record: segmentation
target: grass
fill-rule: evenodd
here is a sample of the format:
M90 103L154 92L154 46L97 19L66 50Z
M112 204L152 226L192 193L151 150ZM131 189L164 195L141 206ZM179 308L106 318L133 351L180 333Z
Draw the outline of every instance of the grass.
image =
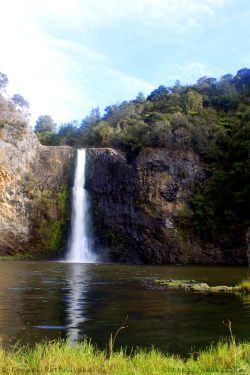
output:
M24 254L18 253L11 255L0 255L0 261L8 261L25 260L39 260L42 258L39 258L37 254L33 253L29 252L31 253L26 253Z
M34 348L26 347L17 344L10 350L5 349L0 344L0 374L57 374L120 375L138 375L185 374L250 374L250 342L237 342L232 332L231 322L228 320L227 326L230 332L230 339L222 340L202 351L193 353L187 358L183 358L178 355L168 354L155 349L147 350L140 348L133 351L129 354L122 347L118 350L114 351L114 347L117 336L122 329L126 328L127 317L123 324L117 331L114 337L111 336L107 350L100 351L95 345L85 339L83 342L73 344L69 341L61 340L55 340L42 343L37 343Z
M28 258L23 255L24 254L16 253L18 254L10 255L0 255L0 261L9 260L7 261L12 260L21 260L26 259Z
M244 279L246 280L242 280L240 284L235 287L235 290L237 287L237 291L243 294L250 294L250 279Z
M174 289L181 288L187 290L191 290L201 292L231 292L243 294L250 294L250 279L245 279L247 280L242 280L238 285L234 286L216 286L212 287L205 283L201 283L194 280L154 280L154 284L155 283L160 286L164 286L170 288L176 288Z
M141 348L134 351L128 354L125 349L114 350L115 340L121 329L125 328L126 320L116 333L110 340L108 350L100 351L97 347L87 340L73 345L69 341L57 340L49 342L37 343L34 348L17 345L9 351L0 345L0 374L69 374L102 375L135 375L188 374L250 374L250 342L237 342L232 332L230 320L227 324L230 332L231 338L227 340L222 340L204 350L190 354L189 358L183 358L177 355L167 354L153 348L149 351ZM250 280L243 280L240 284L234 287L235 291L243 293L249 293ZM191 285L194 281L187 280Z
M220 342L216 345L212 346L205 350L198 353L193 353L186 359L176 355L165 354L153 348L149 351L139 349L128 356L125 350L121 349L115 352L100 351L92 344L86 340L79 344L73 345L66 341L56 341L36 344L35 349L16 346L13 350L8 351L0 347L0 374L89 374L108 375L115 374L130 375L151 374L151 375L170 374L250 374L250 343L237 343L233 340Z

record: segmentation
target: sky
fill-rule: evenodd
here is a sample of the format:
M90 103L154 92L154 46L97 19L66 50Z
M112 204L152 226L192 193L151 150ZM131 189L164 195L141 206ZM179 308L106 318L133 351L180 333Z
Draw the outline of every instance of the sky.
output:
M250 66L250 0L21 0L2 0L0 30L0 71L8 76L9 82L7 91L10 96L17 93L30 103L31 123L34 126L39 115L50 115L58 125L75 120L80 121L88 115L93 108L99 107L102 114L107 106L134 99L140 91L146 96L161 85L173 86L178 78L183 85L196 83L199 78L203 76L219 78L228 73L235 75L239 69Z

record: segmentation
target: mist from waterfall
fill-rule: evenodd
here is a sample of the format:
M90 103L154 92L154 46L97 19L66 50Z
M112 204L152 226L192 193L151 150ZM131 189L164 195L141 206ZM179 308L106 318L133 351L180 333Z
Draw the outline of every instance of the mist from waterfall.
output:
M85 148L81 150L77 150L77 155L75 172L74 183L72 194L72 210L71 233L66 261L80 263L93 263L97 261L97 256L94 252L94 240L91 236L91 218L89 210L89 206L88 191L84 188L85 182L85 173L86 155Z

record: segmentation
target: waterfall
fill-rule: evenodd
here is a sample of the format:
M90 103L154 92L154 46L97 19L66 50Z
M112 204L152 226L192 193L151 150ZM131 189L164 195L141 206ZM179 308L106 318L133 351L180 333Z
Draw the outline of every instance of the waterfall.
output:
M94 253L94 240L90 237L91 223L89 211L89 206L88 191L84 188L85 182L85 149L81 150L77 150L77 156L73 190L72 213L71 238L70 237L67 259L65 259L69 262L86 263L92 263L97 261L97 257Z

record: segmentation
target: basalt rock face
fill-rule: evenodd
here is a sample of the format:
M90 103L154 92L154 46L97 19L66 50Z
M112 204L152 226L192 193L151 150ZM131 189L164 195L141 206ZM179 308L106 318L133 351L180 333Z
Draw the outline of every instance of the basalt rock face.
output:
M89 191L91 197L95 227L95 232L100 241L101 247L105 249L105 255L104 259L117 262L159 264L214 264L218 263L225 264L246 264L246 253L242 257L234 253L227 253L220 250L218 246L212 245L202 246L198 239L189 238L181 233L178 221L178 215L188 209L188 200L193 190L195 182L206 183L206 175L202 164L198 156L192 151L171 151L167 149L156 149L144 150L132 164L128 164L125 158L117 152L111 149L88 149L87 154L86 187Z
M25 127L18 129L14 126L7 125L1 133L0 146L0 255L12 255L18 253L32 253L41 256L56 254L63 246L64 236L70 219L67 208L68 200L68 183L71 175L74 150L69 147L55 147L41 146L32 129Z
M214 244L201 244L197 238L190 238L182 232L179 223L180 214L189 209L188 200L196 182L207 183L203 165L198 156L192 150L176 151L165 149L147 149L140 153L136 160L129 164L122 154L109 148L96 149L87 149L86 187L90 193L94 222L94 233L99 242L99 247L103 260L128 263L164 264L170 263L193 264L246 264L249 257L249 246L247 251L223 251ZM51 147L41 146L33 130L22 124L17 125L6 125L0 132L0 255L27 254L36 254L39 258L58 256L65 249L71 217L69 206L70 194L70 182L73 170L75 150L66 146ZM249 244L249 230L245 241Z
M114 150L108 149L87 149L86 187L89 190L91 199L95 227L94 231L101 244L101 248L104 248L103 256L105 260L141 263L140 256L136 248L136 244L142 240L142 234L139 229L134 226L138 221L138 209L136 206L136 200L135 169L129 167L125 158Z

